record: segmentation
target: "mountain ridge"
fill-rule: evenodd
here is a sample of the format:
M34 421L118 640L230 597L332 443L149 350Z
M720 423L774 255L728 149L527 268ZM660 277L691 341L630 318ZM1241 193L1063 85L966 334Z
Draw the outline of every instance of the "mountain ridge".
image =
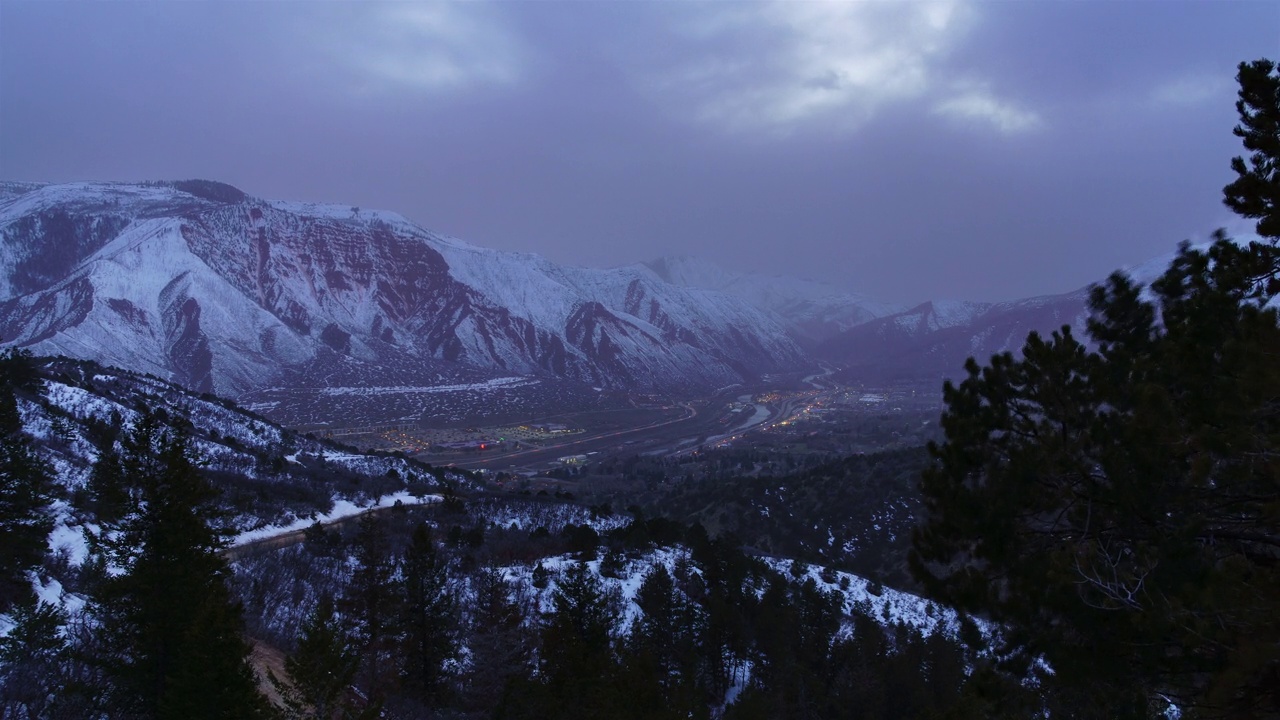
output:
M8 183L0 201L0 334L8 343L44 354L65 354L162 374L194 389L236 396L286 383L316 363L364 363L401 376L401 384L421 383L425 374L443 383L519 374L610 388L672 391L716 387L810 366L809 359L776 318L720 292L673 286L634 268L599 270L558 266L538 257L484 249L422 229L397 214L338 205L260 200L218 183L187 181L163 184L85 183L34 186Z
M844 368L837 377L851 383L917 381L959 376L965 359L1020 349L1029 331L1049 332L1065 324L1081 331L1088 316L1087 289L996 303L932 300L910 307L884 303L820 282L731 271L699 258L676 256L605 270L558 265L538 255L488 249L428 231L396 213L344 205L259 199L223 183L193 180L162 183L0 183L0 339L42 354L63 354L153 373L198 390L258 401L267 409L281 394L318 393L325 387L487 387L485 383L515 376L532 379L501 391L522 408L570 397L575 407L593 407L602 391L694 393L815 367L818 361ZM1128 269L1147 282L1168 264L1159 257ZM310 415L286 419L310 423L320 407L342 416L351 409L312 398ZM428 404L396 403L397 421L432 413Z

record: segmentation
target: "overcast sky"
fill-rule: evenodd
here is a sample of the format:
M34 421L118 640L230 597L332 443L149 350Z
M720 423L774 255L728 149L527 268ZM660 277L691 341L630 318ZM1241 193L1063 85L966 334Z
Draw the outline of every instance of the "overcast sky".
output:
M396 211L433 230L485 246L535 252L561 263L605 267L677 254L702 256L728 268L823 279L874 297L903 303L937 297L992 300L1067 291L1176 247L1233 221L1219 199L1239 142L1233 137L1236 63L1264 56L1280 59L1280 2L736 2L536 2L413 4L314 2L0 2L0 178L47 181L210 178L266 198L335 202Z

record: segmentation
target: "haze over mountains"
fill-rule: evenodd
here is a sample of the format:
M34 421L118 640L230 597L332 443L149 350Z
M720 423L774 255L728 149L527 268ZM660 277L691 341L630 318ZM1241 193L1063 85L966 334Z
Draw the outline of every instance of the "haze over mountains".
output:
M262 200L215 181L171 183L0 184L0 335L7 344L154 373L200 391L240 398L266 390L344 386L360 388L511 388L544 381L578 389L703 392L777 373L810 372L824 363L842 368L847 381L932 380L959 373L964 358L1019 348L1028 331L1084 324L1086 291L1002 303L928 302L910 309L879 302L815 282L730 272L695 258L667 257L642 265L603 270L559 266L538 256L489 250L431 233L395 214L352 207Z
M801 342L812 344L832 338L844 331L873 319L901 312L904 307L848 292L827 283L788 277L733 272L700 258L668 255L645 264L664 281L678 286L715 290L740 299L759 309L778 314Z

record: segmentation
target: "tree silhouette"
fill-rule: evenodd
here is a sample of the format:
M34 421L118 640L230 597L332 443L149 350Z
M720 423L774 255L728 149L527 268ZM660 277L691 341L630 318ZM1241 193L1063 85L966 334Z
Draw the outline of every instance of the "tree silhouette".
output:
M232 600L226 582L230 569L216 552L224 546L225 533L217 525L216 493L199 473L184 434L162 428L154 417L144 415L128 438L124 466L138 490L132 507L117 526L108 531L107 562L116 569L103 580L90 608L100 623L101 643L106 655L98 658L111 682L107 697L112 713L151 718L249 718L269 716L270 709L258 691L247 658L250 648L244 639L240 605Z
M344 717L356 714L347 697L356 668L357 659L349 646L348 640L335 614L332 598L322 597L313 610L309 613L300 630L297 650L285 660L286 680L271 676L272 683L281 695L287 717L300 720L329 720L335 716Z
M1018 358L1004 352L983 368L971 359L963 383L945 385L944 443L930 447L936 462L921 481L929 517L914 539L913 570L933 591L964 609L988 614L1008 627L1002 654L1021 672L1042 654L1054 672L1044 680L1070 700L1074 713L1097 717L1147 716L1171 698L1186 711L1204 716L1280 712L1280 455L1280 326L1272 302L1278 291L1275 241L1242 245L1219 235L1206 251L1183 245L1169 268L1146 292L1119 273L1091 292L1090 349L1065 327L1046 340L1032 333ZM1254 171L1227 188L1226 203L1257 218L1264 235L1275 229L1274 171L1280 161L1280 97L1269 61L1241 65L1241 114Z
M43 388L29 354L21 351L8 350L0 354L0 612L7 610L14 602L29 593L27 572L39 565L44 555L46 539L53 526L53 521L48 509L53 493L52 479L46 467L31 449L30 440L24 430L17 403L18 394L38 396Z
M1276 164L1280 156L1280 74L1271 60L1261 59L1250 63L1240 63L1237 79L1240 89L1236 108L1242 122L1233 130L1251 153L1247 165L1244 157L1234 157L1231 162L1232 170L1237 173L1238 178L1224 188L1224 203L1242 217L1258 219L1257 232L1266 238L1280 238L1280 165Z
M438 556L430 530L426 523L419 523L415 528L403 561L401 586L403 598L398 625L398 656L401 663L402 691L429 707L436 707L446 698L445 664L456 657L458 652L456 633L457 620L454 598L449 589L446 568Z

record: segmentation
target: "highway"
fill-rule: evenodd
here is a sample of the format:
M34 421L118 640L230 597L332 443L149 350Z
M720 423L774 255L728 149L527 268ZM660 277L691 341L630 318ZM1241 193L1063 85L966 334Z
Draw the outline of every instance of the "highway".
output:
M788 393L773 402L748 405L748 413L763 405L768 414L763 418L731 416L726 408L734 399L733 395L725 394L700 403L680 403L685 411L683 416L636 427L594 434L539 447L482 455L468 455L454 460L457 466L469 469L508 470L517 467L540 469L567 455L599 455L594 461L623 453L655 453L676 457L696 451L699 447L715 445L735 440L749 432L767 431L781 424L794 422L808 412L810 408L826 399L830 392L821 388L796 393ZM438 463L439 457L430 460Z
M587 454L617 447L631 438L648 437L657 432L668 434L666 430L682 424L693 424L700 416L699 410L691 403L679 403L684 410L682 416L637 427L600 433L558 442L554 444L509 451L502 451L481 456L471 456L455 461L455 465L467 469L505 470L513 466L536 466L545 465L567 455ZM429 458L435 462L439 462L438 458Z

